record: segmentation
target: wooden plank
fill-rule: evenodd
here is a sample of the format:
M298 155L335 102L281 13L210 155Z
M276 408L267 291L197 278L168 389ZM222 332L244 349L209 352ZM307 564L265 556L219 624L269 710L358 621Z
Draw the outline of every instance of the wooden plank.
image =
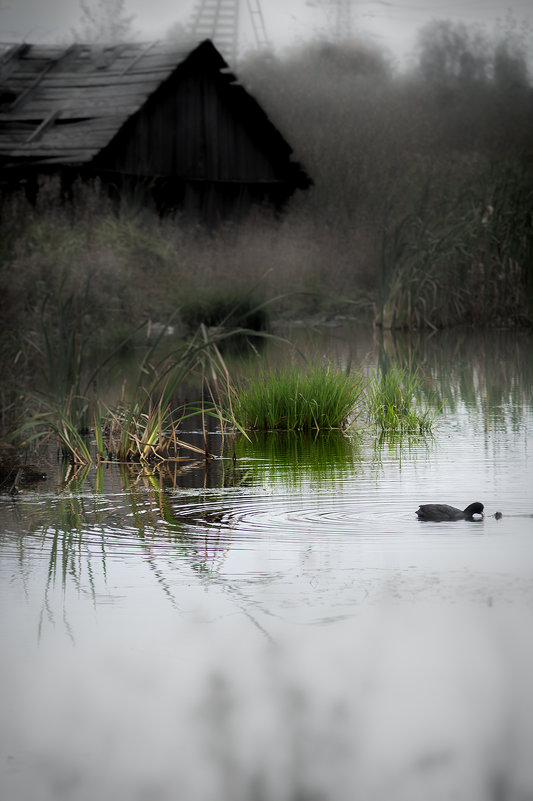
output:
M109 143L112 134L107 133L98 137L72 137L60 136L48 137L37 142L33 142L23 146L14 148L10 152L10 157L14 158L17 153L23 154L26 157L32 156L36 154L67 154L72 150L82 150L96 154Z
M153 42L146 45L123 69L122 75L131 70L147 53L149 50L158 44L158 40Z
M177 46L173 43L167 44L163 42L144 42L144 43L114 46L102 49L95 46L79 44L68 47L61 46L32 44L14 45L4 52L2 58L8 60L18 52L22 57L18 65L20 70L40 70L43 62L53 61L61 70L61 62L77 48L75 60L68 67L69 71L77 72L76 66L84 70L91 65L95 73L103 70L107 72L124 72L127 67L129 72L132 67L148 64L149 69L156 67L173 67L185 59L195 47L195 42L188 47ZM98 66L99 57L108 55L112 58L109 67Z
M53 157L66 159L71 158L74 153L85 159L92 158L96 151L91 147L54 148L40 149L30 146L26 148L13 149L8 156L13 159L20 159L49 158Z
M86 56L70 61L63 65L59 65L58 71L70 73L91 74L95 73L110 74L123 74L127 66L131 67L130 71L162 69L171 68L181 63L186 56L174 53L154 53L143 54L140 59L133 64L134 57L140 54L134 53L118 56L105 67L94 57Z
M37 144L45 149L49 147L63 146L68 147L71 145L92 147L98 142L107 141L110 135L114 134L114 129L104 128L95 128L89 129L81 127L72 130L72 126L54 126L54 128L48 130ZM34 143L28 143L31 147Z
M41 86L52 87L78 87L92 86L97 87L109 85L122 86L134 85L145 82L156 85L170 75L172 70L164 70L140 72L133 74L128 74L123 76L118 73L72 73L50 72L42 80ZM23 89L33 84L35 80L35 74L17 72L9 74L9 82L14 86Z
M179 50L158 51L154 50L148 52L143 56L142 61L136 65L136 69L146 69L151 70L168 66L178 66L187 58L191 51Z
M37 150L43 150L59 148L80 147L86 146L90 148L102 148L116 133L118 128L114 125L102 125L101 122L91 121L91 123L80 123L76 125L57 125L43 129L40 138L34 137L35 131L30 131L30 137L27 130L18 130L14 132L0 132L0 144L12 152L23 149L27 154Z
M9 108L12 109L16 108L41 82L47 73L57 64L57 60L55 61L50 61L41 71L34 80L28 86L11 104ZM59 58L66 58L78 46L73 43Z
M19 93L15 99L11 104L9 108L12 110L16 108L20 105L33 89L37 87L42 80L44 76L51 68L53 64L49 63L44 69L40 71L35 79L29 82L27 86Z
M141 86L130 86L120 87L114 86L88 87L84 88L82 94L84 101L95 99L100 99L104 100L116 98L128 98L128 101L136 102L137 98L142 102L146 97L152 94L157 87L144 84ZM80 93L79 89L70 87L62 88L51 88L42 86L34 99L43 102L51 102L60 101L64 99L77 99Z
M49 127L60 114L60 111L55 110L48 115L48 117L43 120L31 134L26 141L26 143L29 143L40 138L45 130L45 129Z
M0 60L0 65L3 69L12 59L22 57L26 53L30 46L25 43L9 46L2 56Z
M29 46L30 48L25 56L25 60L49 60L51 59L55 61L65 53L67 49L64 45L42 44L36 43Z
M27 157L31 156L35 154L53 152L58 154L63 153L67 153L71 150L75 149L92 151L97 152L108 143L113 134L112 132L103 133L98 136L93 135L89 137L58 135L54 131L54 136L48 136L38 141L10 143L6 150L11 158L15 158L17 155Z
M18 132L14 134L0 134L0 148L4 153L8 153L15 148L22 147L27 138L28 132L26 131L22 133Z
M82 71L75 69L75 62L71 63L68 70L52 69L57 63L48 62L44 71L42 63L36 64L36 69L32 71L19 69L10 73L10 83L20 91L27 89L38 83L48 86L65 86L78 87L93 86L97 87L109 84L120 86L145 82L156 85L166 79L177 67L179 62L173 59L166 59L158 64L144 64L138 63L134 69L129 72L123 72L128 62L119 69L107 70Z
M65 125L65 128L72 126L98 126L117 127L123 124L127 117L122 114L108 114L99 116L94 114L90 116L73 115L68 111L63 111L59 125ZM27 131L35 127L36 117L34 113L30 112L19 111L15 116L4 114L0 114L0 131L7 131L19 126ZM76 120L70 124L69 120Z
M61 72L48 74L43 84L48 88L69 88L74 89L90 87L114 86L118 87L148 84L155 86L171 74L172 68L166 68L150 71L139 71L135 73L127 73L123 75L117 72L95 74L91 73ZM17 83L17 76L13 76L13 83Z
M23 129L27 131L34 128L36 123L35 117L25 118L27 119L16 118L14 119L10 118L6 121L0 121L0 131L3 132L3 131L7 132L11 130Z
M142 80L134 83L124 85L106 82L100 85L82 84L52 84L44 83L39 86L39 91L29 100L38 99L52 99L76 96L81 93L85 96L111 95L122 96L127 95L133 98L137 95L141 98L156 91L160 85L160 81ZM28 84L17 83L10 81L9 88L12 92L20 94ZM18 112L20 108L15 108L11 110ZM25 105L20 102L20 106Z
M138 111L138 104L125 101L121 103L119 98L112 98L107 101L99 100L93 100L89 102L84 102L83 97L79 97L57 103L56 108L62 111L62 116L76 117L81 118L85 117L112 116L120 115L125 118ZM35 99L25 105L25 111L29 112L34 119L43 119L50 111L50 103L42 102L37 99Z
M85 131L90 132L94 130L100 131L117 130L124 122L123 117L99 117L91 119L85 119L64 124L64 119L62 115L60 122L55 126L59 129L67 131Z
M7 171L10 169L16 170L24 167L45 166L81 166L90 163L93 157L93 154L88 155L83 153L71 152L67 159L63 156L46 156L13 162L9 162L3 165L3 169Z

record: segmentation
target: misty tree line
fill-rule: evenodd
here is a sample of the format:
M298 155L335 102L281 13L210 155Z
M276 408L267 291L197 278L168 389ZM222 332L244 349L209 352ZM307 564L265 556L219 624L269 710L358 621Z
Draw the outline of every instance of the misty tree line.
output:
M531 158L533 117L533 100L531 67L532 31L509 16L496 35L491 36L481 28L448 21L434 21L420 30L412 68L399 74L385 52L358 40L337 44L325 41L310 41L279 55L264 51L249 51L237 66L238 77L269 113L315 181L314 202L320 206L323 224L353 226L357 217L374 218L398 197L418 191L420 203L437 184L446 180L443 167L452 160L465 176L475 160L502 160ZM87 41L117 41L134 38L134 17L127 13L125 0L80 0L81 18L76 38ZM169 38L182 38L186 31L179 22L168 31ZM460 173L452 180L461 181Z
M292 198L287 217L288 229L307 230L315 252L317 285L329 285L335 264L334 287L340 293L353 293L366 286L372 294L381 283L383 318L387 315L395 324L411 324L400 320L400 305L412 307L409 297L422 298L423 306L437 309L443 298L449 298L448 307L432 312L437 324L477 318L533 321L533 118L532 31L509 16L493 36L480 27L444 20L432 22L420 30L410 69L400 72L385 52L364 41L307 41L280 54L251 50L235 67L240 80L268 113L314 181L313 188ZM124 0L82 0L85 39L102 41L133 37L133 19L127 15ZM176 23L168 32L168 38L184 38L184 27ZM391 286L400 291L410 286L408 299L391 298ZM423 298L422 284L429 294ZM413 323L420 324L422 312Z
M306 44L282 59L265 54L250 54L240 66L239 74L247 86L271 113L300 157L319 180L328 176L340 193L351 180L351 205L357 204L363 187L373 195L385 189L384 177L390 190L394 189L397 172L405 173L417 163L419 169L434 170L442 159L526 157L533 147L533 94L524 39L513 27L502 32L501 38L492 41L477 29L446 21L437 21L423 28L419 35L416 66L403 74L396 73L383 53L365 44L348 42L342 45L320 42Z
M451 320L498 319L504 321L533 320L533 90L528 58L529 31L510 22L493 38L476 28L447 21L435 21L420 30L413 68L402 73L396 71L384 53L362 42L309 42L281 57L251 52L239 66L239 77L273 118L314 180L314 189L293 201L311 224L314 238L321 238L329 255L327 265L344 263L337 289L348 292L356 285L374 288L377 276L386 300L392 287L410 287L411 296L422 298L421 285L426 287L425 307L436 309L443 297L451 299L447 307L432 314L438 325ZM399 321L400 312L394 309L395 324L421 324L421 319ZM449 310L461 288L455 312Z
M74 38L80 42L89 43L105 43L112 44L131 39L135 36L133 27L134 15L128 14L125 5L125 0L80 0L80 26L72 31Z
M508 15L494 36L479 27L444 20L431 22L420 30L414 56L414 67L400 74L395 71L386 53L358 39L339 44L325 41L311 41L286 51L281 57L266 51L250 51L237 67L239 76L271 113L299 154L304 153L309 165L320 174L327 161L331 165L337 156L344 165L346 181L355 173L362 179L372 156L382 158L384 147L389 153L382 164L393 170L394 149L403 161L412 154L442 154L450 150L503 155L528 150L531 142L533 33L530 26ZM80 0L80 27L72 32L78 40L110 43L135 38L134 16L128 13L125 0ZM178 22L167 31L168 38L185 38L187 29Z

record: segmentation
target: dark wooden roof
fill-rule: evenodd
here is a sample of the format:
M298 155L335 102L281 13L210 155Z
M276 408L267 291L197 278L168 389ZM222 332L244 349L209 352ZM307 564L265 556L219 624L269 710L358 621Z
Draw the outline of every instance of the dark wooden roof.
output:
M291 149L256 101L242 87L212 43L207 40L198 45L158 42L145 44L133 43L101 47L79 44L69 46L37 45L0 45L0 166L5 169L27 167L43 169L66 166L73 167L96 166L116 143L123 147L126 132L136 132L134 121L147 113L160 126L168 117L168 110L154 117L153 110L163 89L178 71L190 65L216 76L225 96L231 95L230 107L240 115L264 152L274 153L276 162L290 161ZM308 186L309 181L298 164L291 163L289 169L295 185Z
M105 147L130 116L136 112L157 88L189 54L190 50L168 43L146 44L123 44L104 48L78 44L67 47L44 45L0 45L0 160L18 162L28 160L42 164L64 163L85 164Z

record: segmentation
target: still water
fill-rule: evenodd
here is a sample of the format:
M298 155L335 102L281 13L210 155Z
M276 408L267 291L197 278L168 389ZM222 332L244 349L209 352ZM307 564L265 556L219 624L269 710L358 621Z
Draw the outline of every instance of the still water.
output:
M211 448L222 456L207 468L195 461L151 472L113 466L69 476L61 465L49 464L47 481L13 499L0 496L0 689L0 795L10 801L65 799L76 801L189 801L327 801L533 800L533 495L533 364L531 335L513 332L449 332L441 335L377 339L375 333L348 328L290 332L302 350L327 353L343 365L415 365L447 405L433 436L380 441L376 436L257 437L234 442L212 433ZM480 522L422 523L413 514L420 503L443 502L463 507L477 499L485 504L486 517Z

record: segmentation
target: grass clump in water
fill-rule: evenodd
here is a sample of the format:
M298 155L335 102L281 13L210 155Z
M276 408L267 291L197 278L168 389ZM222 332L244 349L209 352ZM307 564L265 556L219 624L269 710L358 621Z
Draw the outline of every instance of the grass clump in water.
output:
M362 376L338 372L332 367L315 366L305 369L293 367L260 373L254 379L236 385L233 412L241 427L263 430L303 431L346 428L360 414L365 382Z
M383 431L405 433L426 433L431 430L437 413L434 409L422 410L417 403L421 392L420 382L417 375L401 368L395 368L384 374L376 374L370 381L368 385L368 413L370 421L378 428Z

